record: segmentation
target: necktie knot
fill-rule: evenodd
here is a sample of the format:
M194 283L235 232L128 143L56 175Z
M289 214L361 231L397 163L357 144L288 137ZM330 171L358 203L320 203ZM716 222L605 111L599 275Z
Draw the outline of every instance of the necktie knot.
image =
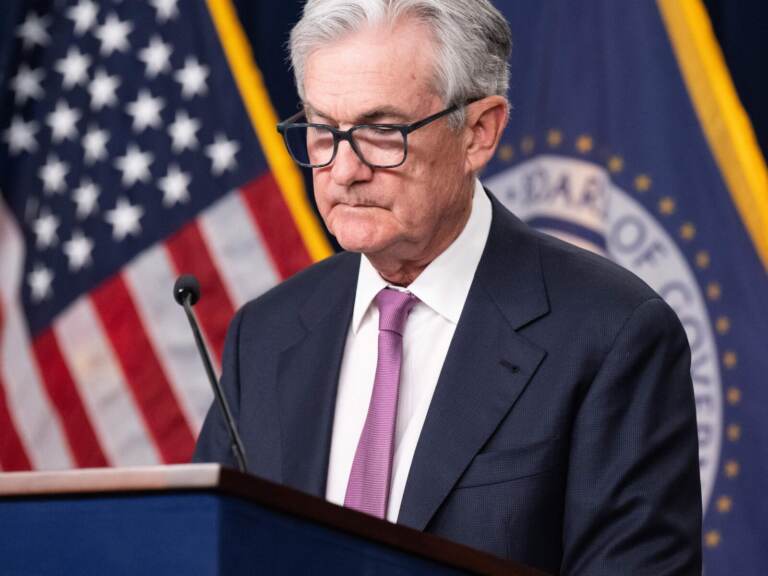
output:
M409 292L404 292L388 288L380 290L375 299L379 312L379 330L394 332L402 336L404 328L405 322L412 308L418 302L418 298Z

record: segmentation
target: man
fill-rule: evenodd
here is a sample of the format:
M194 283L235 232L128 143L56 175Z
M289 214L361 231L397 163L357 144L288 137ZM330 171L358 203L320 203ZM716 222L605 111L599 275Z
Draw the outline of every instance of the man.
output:
M501 15L485 0L310 0L291 36L291 54L304 111L279 126L296 161L313 167L314 191L325 225L347 251L316 265L242 308L233 321L225 353L223 378L254 473L345 505L553 572L568 574L699 574L701 506L695 414L686 337L672 310L640 280L605 260L528 229L477 182L477 174L493 156L507 120L509 29ZM196 459L231 462L228 438L217 408L211 409L201 434Z

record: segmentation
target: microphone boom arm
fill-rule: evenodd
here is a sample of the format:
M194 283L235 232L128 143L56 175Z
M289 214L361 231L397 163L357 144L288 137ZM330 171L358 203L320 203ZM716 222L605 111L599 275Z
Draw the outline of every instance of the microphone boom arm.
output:
M186 292L181 303L185 311L209 380L215 394L217 403L222 411L230 437L232 450L236 460L239 470L244 473L249 473L244 448L227 401L224 395L219 381L215 374L198 326L192 311L192 294Z

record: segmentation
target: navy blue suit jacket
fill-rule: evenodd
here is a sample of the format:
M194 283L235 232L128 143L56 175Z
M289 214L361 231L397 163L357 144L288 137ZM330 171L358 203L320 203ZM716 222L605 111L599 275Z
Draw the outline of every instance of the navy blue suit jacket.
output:
M562 574L627 575L699 574L701 570L701 502L695 409L686 336L675 314L653 291L633 275L604 259L527 228L492 197L493 213L490 234L438 382L414 456L397 521L510 559ZM360 255L344 252L309 268L242 308L232 322L225 351L223 385L233 407L253 474L324 497L338 375L353 308ZM219 409L213 406L199 438L195 460L233 463Z

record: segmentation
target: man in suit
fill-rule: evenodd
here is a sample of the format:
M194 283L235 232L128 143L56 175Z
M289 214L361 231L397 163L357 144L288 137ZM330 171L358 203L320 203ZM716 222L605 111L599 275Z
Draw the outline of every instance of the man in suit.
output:
M279 126L296 161L313 168L314 190L323 222L347 251L309 268L241 309L232 322L225 351L223 381L254 473L347 506L553 572L568 574L699 574L701 506L695 412L686 337L674 313L648 286L626 271L601 258L528 229L477 182L477 174L493 156L507 120L509 29L502 16L485 0L310 0L291 36L291 54L304 110ZM207 415L195 459L231 462L228 437L217 407Z

